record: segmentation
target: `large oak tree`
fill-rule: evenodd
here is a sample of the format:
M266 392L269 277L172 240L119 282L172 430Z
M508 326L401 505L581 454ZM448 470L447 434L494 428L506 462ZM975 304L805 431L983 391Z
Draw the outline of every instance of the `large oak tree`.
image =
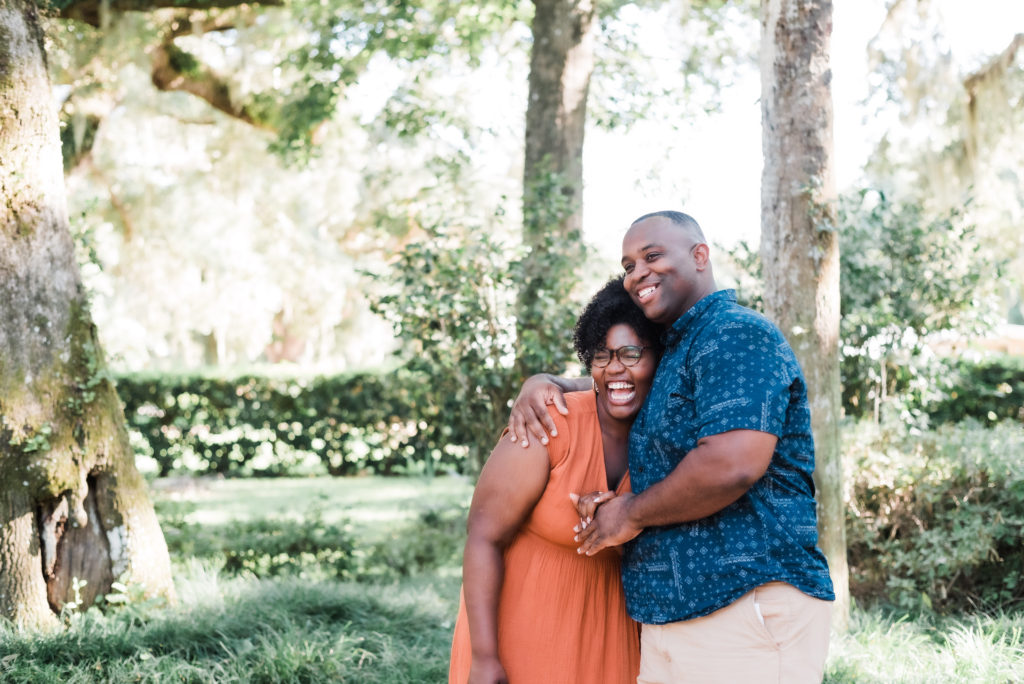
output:
M50 87L39 8L30 0L1 0L0 5L0 321L0 514L0 617L31 628L51 624L64 605L77 599L85 606L110 589L115 580L144 586L149 595L172 596L169 556L143 480L136 469L116 391L105 375L102 353L90 315L88 297L81 284L68 226L58 123Z

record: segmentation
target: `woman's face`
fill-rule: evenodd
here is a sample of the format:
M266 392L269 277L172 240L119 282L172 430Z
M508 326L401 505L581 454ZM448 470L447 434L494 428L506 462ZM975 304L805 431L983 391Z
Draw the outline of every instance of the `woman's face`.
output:
M649 349L643 349L640 359L633 366L627 366L622 363L618 353L613 353L608 364L599 368L596 363L592 363L591 372L597 394L598 408L614 419L632 421L639 411L650 390L657 365L654 353ZM646 347L646 341L641 339L630 325L618 324L609 329L604 344L605 350L620 350L625 346Z

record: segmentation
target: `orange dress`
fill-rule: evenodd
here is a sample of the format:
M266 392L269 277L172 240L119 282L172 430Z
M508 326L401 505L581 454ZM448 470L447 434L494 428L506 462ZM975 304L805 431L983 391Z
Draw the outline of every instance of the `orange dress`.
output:
M572 529L579 519L568 495L608 489L596 403L592 392L577 392L564 395L570 412L567 418L552 410L559 436L549 440L550 477L540 500L505 552L505 571L498 612L499 657L511 684L612 684L635 682L639 668L639 627L627 614L620 576L620 553L613 548L589 557L578 555ZM452 645L449 684L466 684L472 657L465 603L462 595ZM618 490L628 490L628 473Z

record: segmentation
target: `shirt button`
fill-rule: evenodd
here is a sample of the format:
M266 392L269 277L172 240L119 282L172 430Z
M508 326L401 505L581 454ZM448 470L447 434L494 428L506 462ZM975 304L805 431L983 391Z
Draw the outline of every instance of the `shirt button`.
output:
M638 473L643 473L644 471L644 466L638 466Z

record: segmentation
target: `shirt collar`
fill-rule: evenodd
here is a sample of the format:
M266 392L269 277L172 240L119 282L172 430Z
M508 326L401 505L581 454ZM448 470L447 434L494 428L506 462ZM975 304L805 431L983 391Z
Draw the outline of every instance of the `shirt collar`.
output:
M686 335L698 319L708 310L720 302L737 302L735 289L724 289L705 296L679 317L673 325L663 333L663 341L667 349L678 344Z

